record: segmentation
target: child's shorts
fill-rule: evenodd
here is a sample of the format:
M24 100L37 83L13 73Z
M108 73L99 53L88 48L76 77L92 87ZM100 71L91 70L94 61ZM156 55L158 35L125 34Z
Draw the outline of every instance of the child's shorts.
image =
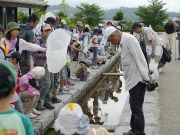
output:
M60 88L60 72L56 73L54 75L54 89L56 89Z
M93 60L97 60L97 47L92 47L93 49Z

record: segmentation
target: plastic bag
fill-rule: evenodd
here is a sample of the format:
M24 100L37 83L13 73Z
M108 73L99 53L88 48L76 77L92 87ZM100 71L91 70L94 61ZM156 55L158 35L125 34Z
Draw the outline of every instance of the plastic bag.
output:
M152 79L152 81L158 80L159 79L159 75L157 67L158 67L158 65L155 61L153 57L150 61L149 67L150 71L153 71L153 74L151 75Z

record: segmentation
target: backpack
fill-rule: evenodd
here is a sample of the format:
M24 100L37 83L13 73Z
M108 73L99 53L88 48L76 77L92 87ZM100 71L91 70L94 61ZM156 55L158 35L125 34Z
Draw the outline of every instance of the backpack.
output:
M172 59L171 55L167 49L163 46L162 45L163 51L163 55L166 62L171 62L171 57Z
M23 24L20 25L19 38L26 40L25 41L29 40L28 39L28 31L32 29L27 27ZM27 55L27 53L28 51L22 51L25 52L25 59Z
M19 37L22 39L24 39L26 42L28 39L28 30L31 30L31 28L28 28L24 25L20 25Z

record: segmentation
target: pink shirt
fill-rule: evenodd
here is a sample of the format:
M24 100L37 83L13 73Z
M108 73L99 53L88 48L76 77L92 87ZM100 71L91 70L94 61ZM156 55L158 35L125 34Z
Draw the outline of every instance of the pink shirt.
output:
M11 51L15 49L16 41L17 43L17 38L13 39L15 40L10 40L9 43L10 43L10 47L9 50Z
M23 76L19 78L19 84L21 92L24 91L28 91L28 94L31 96L37 96L39 93L35 90L36 89L29 84L29 79L33 79L33 77L31 75L31 71L29 72Z

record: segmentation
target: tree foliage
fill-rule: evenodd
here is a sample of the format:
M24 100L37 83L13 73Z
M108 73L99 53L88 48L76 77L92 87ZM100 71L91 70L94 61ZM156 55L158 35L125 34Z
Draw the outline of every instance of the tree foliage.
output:
M75 20L81 21L86 24L89 24L90 26L94 26L93 27L98 25L98 23L102 23L104 18L103 19L104 12L100 7L99 5L95 4L81 3L81 4L76 6L77 10L78 9L77 13L74 14Z
M131 31L131 26L133 23L133 21L129 20L124 20L123 23L123 31Z
M63 9L63 12L67 15L66 9L69 7L68 3L66 3L66 0L62 0L62 4L61 2L60 7L64 8Z
M60 18L65 17L67 17L67 14L65 12L61 11L60 10L57 14Z
M41 15L46 13L46 10L42 9L43 8L36 6L38 7L34 7L33 10L33 11L40 19ZM47 4L49 2L45 0L38 0L41 2L45 4Z
M117 10L116 15L113 16L113 20L118 21L123 20L124 14L121 10L119 11L118 12Z
M28 17L29 16L22 11L23 10L18 10L17 15L19 24L20 23L26 23Z
M163 6L167 4L162 2L163 1L155 0L154 4L153 2L149 0L149 4L150 3L148 6L142 5L144 6L139 6L137 12L136 10L135 14L140 17L140 21L145 24L147 25L151 25L153 29L154 28L155 28L160 25L163 25L163 21L164 21L168 18L168 14L166 12L167 9L163 9Z

